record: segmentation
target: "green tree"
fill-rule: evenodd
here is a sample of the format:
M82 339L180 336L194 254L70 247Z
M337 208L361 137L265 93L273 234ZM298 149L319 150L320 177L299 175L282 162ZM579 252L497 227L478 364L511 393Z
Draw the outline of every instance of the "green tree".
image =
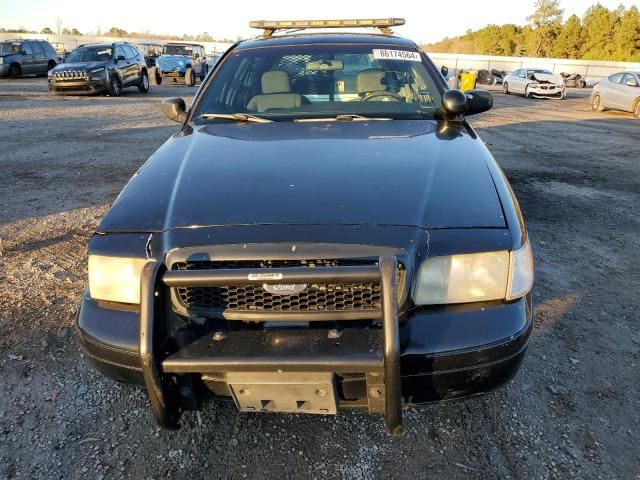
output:
M534 12L527 19L533 27L534 37L534 55L542 57L547 56L551 53L552 48L556 38L561 30L563 10L560 7L559 0L536 0Z
M207 32L204 32L196 37L197 42L198 41L209 42L213 42L214 40L212 36Z
M579 59L583 40L583 30L580 18L576 15L571 15L563 26L553 45L551 52L553 57L562 58Z
M612 11L599 4L594 5L588 9L582 19L573 14L563 25L561 20L562 14L558 0L537 0L535 12L528 18L530 23L522 27L515 25L491 25L475 31L468 31L462 36L445 39L439 42L425 46L426 50L433 52L452 53L461 53L516 56L532 56L603 60L634 61L640 62L640 8L633 6L627 9L622 5Z
M42 35L43 34L51 34L55 33L48 27L46 27L41 30Z
M124 29L121 29L116 27L112 27L105 33L107 36L118 37L124 37L128 34L127 33Z
M635 5L622 13L614 36L616 48L616 56L619 60L640 62L640 13Z
M584 16L583 22L585 41L581 53L581 57L585 59L605 60L614 59L615 57L614 53L616 49L614 40L618 19L618 15L604 7L600 4L596 4L588 9Z
M72 28L71 33L73 35L82 35L82 33L76 28Z

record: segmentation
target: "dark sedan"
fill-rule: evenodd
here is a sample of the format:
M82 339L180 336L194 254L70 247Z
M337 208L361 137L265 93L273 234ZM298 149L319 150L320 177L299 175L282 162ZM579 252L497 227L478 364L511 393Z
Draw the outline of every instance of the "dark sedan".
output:
M264 37L237 43L219 61L198 92L188 112L182 99L166 99L161 108L182 126L137 172L102 220L89 246L89 282L78 316L79 337L88 356L100 370L115 378L147 386L155 419L165 427L177 427L181 410L200 408L205 398L231 398L242 412L270 411L333 414L341 407L361 407L384 415L389 432L400 432L402 405L427 403L483 393L507 383L517 371L526 351L532 327L533 258L522 216L504 173L464 117L490 109L493 99L488 92L450 90L432 62L415 43L389 34L389 27L401 22L400 18L375 22L384 34L273 34L279 27L273 22L254 25L265 29Z

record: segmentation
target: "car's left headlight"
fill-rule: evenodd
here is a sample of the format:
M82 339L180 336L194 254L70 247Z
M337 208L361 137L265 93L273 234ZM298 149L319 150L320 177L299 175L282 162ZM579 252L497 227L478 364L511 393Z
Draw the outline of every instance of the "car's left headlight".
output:
M89 255L88 267L89 285L90 294L93 299L123 303L134 304L140 304L140 280L141 272L147 259L114 257L95 255Z
M413 297L415 305L428 305L465 303L494 300L512 300L524 296L531 290L533 283L533 261L530 246L528 242L520 249L512 252L506 250L502 251L489 252L432 257L423 262L419 271L413 293Z

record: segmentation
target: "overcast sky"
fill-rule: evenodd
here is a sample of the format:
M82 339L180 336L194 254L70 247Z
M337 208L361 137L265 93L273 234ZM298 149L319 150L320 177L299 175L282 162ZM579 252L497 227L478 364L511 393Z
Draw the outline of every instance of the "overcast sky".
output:
M59 16L67 28L77 28L82 32L104 31L114 26L129 31L163 33L179 35L207 32L217 38L230 38L254 36L257 32L247 27L250 19L283 19L397 17L406 18L407 24L394 30L399 34L421 43L427 43L464 33L467 29L477 29L489 24L517 23L524 24L533 7L534 1L482 0L461 0L442 2L423 0L408 0L394 7L393 2L377 0L358 1L354 0L263 0L217 1L213 0L157 1L109 0L105 3L82 0L0 0L0 27L11 28L23 27L36 30L48 27L55 31L55 19ZM560 0L566 17L574 13L581 16L588 7L597 2L590 0ZM640 0L598 0L606 7L615 8L621 3L626 6L637 5L640 9Z

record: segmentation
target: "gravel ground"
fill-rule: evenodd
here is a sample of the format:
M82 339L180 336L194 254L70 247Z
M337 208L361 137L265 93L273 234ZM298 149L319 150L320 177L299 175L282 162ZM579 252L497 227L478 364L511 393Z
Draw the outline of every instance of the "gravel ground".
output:
M573 91L565 102L536 100L496 93L496 108L471 120L512 181L528 224L536 259L535 328L529 353L517 378L506 388L480 398L406 410L404 435L397 439L386 436L381 418L354 411L341 412L337 417L281 415L238 415L231 404L208 404L203 412L187 414L180 432L162 431L153 423L144 391L111 382L97 374L83 356L73 333L74 316L86 278L85 250L94 226L134 171L177 128L158 110L160 98L179 95L188 100L195 92L194 88L161 86L144 96L133 90L119 98L51 97L46 90L46 79L0 80L0 369L5 393L0 396L0 478L366 478L596 478L640 479L639 311L640 259L640 123L627 114L589 112L587 91Z

